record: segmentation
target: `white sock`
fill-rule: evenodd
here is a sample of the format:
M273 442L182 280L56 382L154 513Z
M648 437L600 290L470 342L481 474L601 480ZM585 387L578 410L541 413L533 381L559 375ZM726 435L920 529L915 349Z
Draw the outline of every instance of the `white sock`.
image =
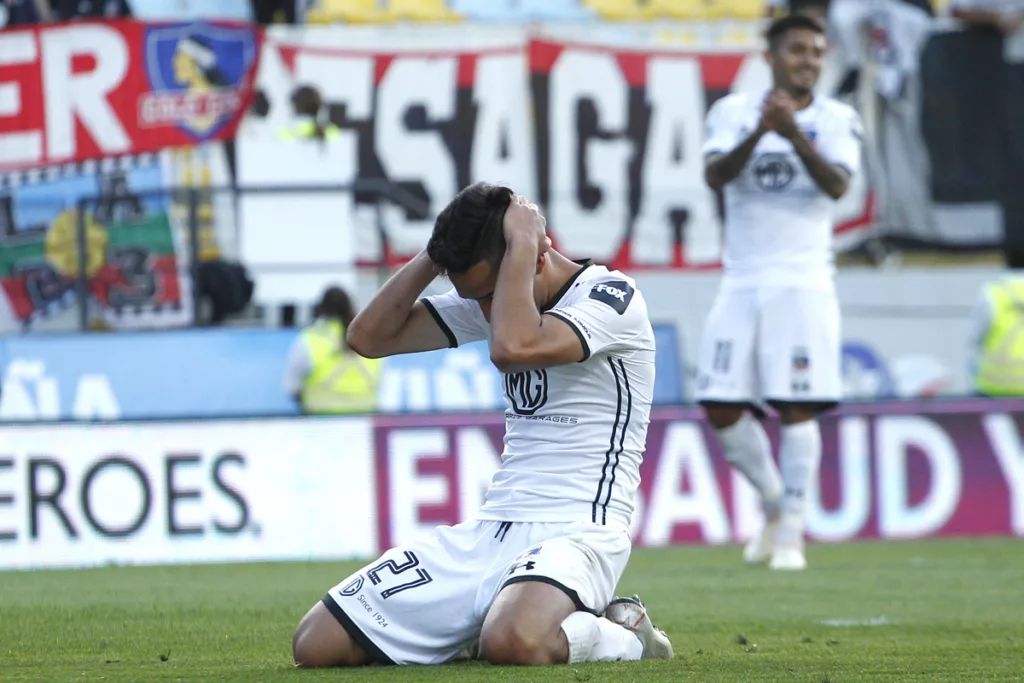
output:
M565 633L569 647L569 663L629 661L641 660L644 646L635 634L622 626L588 612L578 611L569 615L561 624L561 630Z
M811 420L782 427L781 436L780 458L782 474L785 489L782 504L782 511L784 516L802 520L805 514L808 494L818 475L822 446L820 430L817 421Z
M783 479L772 456L770 443L761 423L745 412L737 423L727 428L717 431L718 437L725 459L734 467L739 470L760 494L765 505L767 516L773 517L783 493Z

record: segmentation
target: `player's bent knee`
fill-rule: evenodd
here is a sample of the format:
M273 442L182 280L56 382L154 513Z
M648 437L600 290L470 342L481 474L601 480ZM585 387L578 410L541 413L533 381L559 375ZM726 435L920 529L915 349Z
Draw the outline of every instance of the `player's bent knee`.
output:
M818 402L808 403L780 402L774 401L770 403L779 413L780 420L785 426L794 425L814 420L818 418L822 413L828 411L836 405L834 402Z
M746 407L740 404L710 403L704 403L703 407L705 415L709 423L716 429L720 430L729 428L738 422L742 417Z
M485 659L491 664L511 666L538 666L565 663L559 660L559 633L549 633L548 629L540 628L538 624L525 623L522 619L489 624L481 634L480 646Z
M353 666L360 666L370 663L370 656L351 639L349 635L322 603L317 603L302 619L293 637L293 658L296 665L303 668L319 668Z

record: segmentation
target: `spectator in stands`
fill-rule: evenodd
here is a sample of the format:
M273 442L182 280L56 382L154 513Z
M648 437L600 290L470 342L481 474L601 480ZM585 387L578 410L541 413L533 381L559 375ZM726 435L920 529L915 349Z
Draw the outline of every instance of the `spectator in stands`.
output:
M22 26L48 20L50 15L50 8L47 0L0 0L0 29L11 26Z
M965 24L965 36L971 62L967 77L989 84L987 99L975 98L971 105L984 112L983 118L997 133L996 147L995 174L1000 177L998 197L1002 209L1003 225L1003 251L1005 264L1012 269L1024 269L1024 193L1020 193L1020 180L1024 171L1024 138L1020 126L1024 110L1024 69L1019 58L1008 60L1006 47L1011 38L1018 43L1024 38L1020 33L1024 25L1024 0L951 0L950 13Z
M302 0L251 0L254 16L257 22L261 24L282 23L292 24L301 23L300 19L304 14L304 9L309 3Z
M313 87L306 84L295 89L292 94L291 101L296 121L291 127L280 132L279 137L284 140L316 140L322 143L337 138L340 134L340 129L335 125L329 122L324 122L324 115L322 99L320 93Z
M1005 36L1013 34L1019 30L1024 24L1024 0L951 0L950 7L952 16L974 27L987 28L993 28Z
M994 397L1024 397L1024 276L1012 276L986 284L975 312L974 325L970 339L973 383L977 394Z
M295 400L306 414L372 413L376 409L381 360L364 358L349 349L345 339L346 331L356 313L349 295L339 287L333 286L325 291L314 312L316 319L312 325L302 331L291 347L284 378L285 391Z
M77 19L111 19L132 16L126 0L47 0L51 8L50 17L51 21L69 21Z
M146 21L184 21L200 19L214 19L244 21L248 22L253 20L253 9L249 0L128 0L131 13L135 18Z

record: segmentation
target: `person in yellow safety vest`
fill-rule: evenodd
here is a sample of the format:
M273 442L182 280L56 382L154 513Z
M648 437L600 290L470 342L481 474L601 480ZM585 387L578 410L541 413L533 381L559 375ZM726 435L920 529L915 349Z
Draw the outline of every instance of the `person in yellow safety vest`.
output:
M305 85L299 87L292 93L291 102L296 120L294 124L278 133L279 138L286 141L309 140L316 140L321 143L337 139L341 133L337 126L329 122L322 123L323 105L321 96L317 90L311 86Z
M299 334L290 350L284 379L285 390L299 405L305 414L329 414L370 413L376 410L381 368L381 360L364 358L347 348L345 333L355 314L351 300L345 291L337 287L329 287L315 309L316 321Z
M971 339L974 353L974 388L978 394L994 397L1024 397L1024 276L1016 275L989 283L985 286L975 314L974 332Z

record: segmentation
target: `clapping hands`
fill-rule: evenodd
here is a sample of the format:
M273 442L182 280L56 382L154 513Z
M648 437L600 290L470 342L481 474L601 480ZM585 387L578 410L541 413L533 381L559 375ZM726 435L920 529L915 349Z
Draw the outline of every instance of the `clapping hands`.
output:
M792 139L801 133L795 120L796 102L789 93L781 90L775 90L770 93L764 102L760 122L762 128L773 131L787 139Z

